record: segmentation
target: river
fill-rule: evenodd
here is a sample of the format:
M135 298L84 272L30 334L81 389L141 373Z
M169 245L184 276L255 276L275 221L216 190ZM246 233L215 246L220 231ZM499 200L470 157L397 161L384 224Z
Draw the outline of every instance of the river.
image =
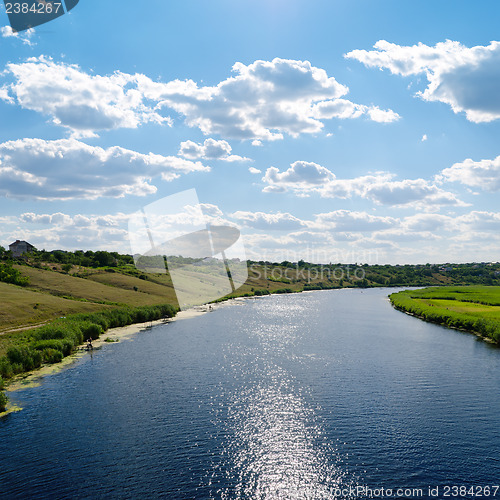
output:
M228 303L213 312L149 329L117 344L108 344L57 374L44 378L41 386L11 393L10 398L24 410L0 420L0 497L32 499L45 498L298 499L366 498L368 491L355 488L402 490L404 498L431 498L430 488L444 499L447 485L481 488L500 484L500 350L470 335L423 322L390 308L387 289L347 289L266 297Z

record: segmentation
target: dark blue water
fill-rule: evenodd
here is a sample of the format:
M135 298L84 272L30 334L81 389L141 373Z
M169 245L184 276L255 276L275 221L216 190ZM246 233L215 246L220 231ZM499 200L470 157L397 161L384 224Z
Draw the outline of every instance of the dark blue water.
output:
M487 486L500 483L500 350L480 341L473 336L426 323L393 310L386 298L388 290L373 290L344 290L269 297L227 305L212 313L141 332L128 341L107 345L58 374L45 378L41 386L11 394L11 399L25 409L0 421L0 497L5 498L38 498L301 499L356 498L338 490L363 486L374 488L423 488L423 496L408 495L404 498L428 498L428 487L440 486L439 498L444 498L445 485Z

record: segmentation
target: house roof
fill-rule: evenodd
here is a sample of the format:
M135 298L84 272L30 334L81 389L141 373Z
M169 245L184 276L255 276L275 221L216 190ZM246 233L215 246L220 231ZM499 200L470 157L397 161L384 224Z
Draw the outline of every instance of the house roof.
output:
M9 245L9 247L20 244L21 243L26 243L29 247L33 247L34 249L34 246L30 244L30 243L23 240L16 240L16 241Z

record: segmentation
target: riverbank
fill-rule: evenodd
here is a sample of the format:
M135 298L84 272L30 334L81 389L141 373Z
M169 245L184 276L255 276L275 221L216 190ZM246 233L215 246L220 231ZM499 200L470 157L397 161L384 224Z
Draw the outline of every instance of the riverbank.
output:
M57 373L69 367L79 359L86 355L90 354L95 350L101 349L105 345L116 343L129 339L140 332L164 324L194 318L213 311L223 306L223 304L209 304L194 307L190 309L178 312L172 317L132 324L124 326L111 328L107 330L97 338L92 340L93 350L86 349L87 342L85 342L77 346L74 352L63 358L60 362L51 364L44 364L37 368L29 371L20 373L6 381L4 390L8 393L10 393L29 388L39 386L44 378ZM0 413L0 418L14 412L20 411L23 409L8 402L6 411Z
M486 341L500 346L500 287L477 286L475 287L434 287L415 290L407 290L389 295L389 299L394 308L425 321L445 326L454 329L474 334Z
M12 380L20 378L25 380L27 375L41 368L52 371L51 365L59 365L63 360L81 351L81 346L91 338L94 343L104 334L113 328L151 322L175 316L177 309L168 304L151 306L128 307L108 309L88 314L78 314L62 317L50 323L35 329L18 332L4 356L0 357L0 387L5 384L10 387ZM5 409L5 398L2 396L2 410ZM111 337L108 342L112 341Z

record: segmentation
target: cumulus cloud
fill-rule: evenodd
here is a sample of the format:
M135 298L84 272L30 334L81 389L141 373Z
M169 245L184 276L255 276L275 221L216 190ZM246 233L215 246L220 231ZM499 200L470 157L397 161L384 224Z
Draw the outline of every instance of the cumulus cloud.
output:
M35 45L31 39L35 32L33 28L31 28L23 32L14 32L10 26L4 26L0 28L0 35L4 38L13 38L17 40L20 40L23 44L31 46Z
M358 118L366 114L371 120L382 123L388 123L396 121L401 117L392 110L383 110L376 106L368 106L354 103L344 99L335 99L337 100L323 101L313 106L313 115L319 119L329 119L333 118L348 119Z
M94 199L101 197L121 197L128 195L144 196L156 192L156 187L151 183L151 179L157 176L166 181L170 181L185 173L209 171L210 169L199 162L195 162L172 156L162 156L151 153L145 154L115 146L105 149L85 144L75 139L66 139L51 141L39 139L24 139L0 143L0 194L8 197L43 199L73 199L77 198Z
M146 75L116 72L110 75L92 75L77 66L54 61L49 57L41 56L22 63L9 63L1 78L9 81L7 98L23 107L51 117L54 123L65 127L76 136L90 136L101 130L137 127L147 122L172 124L171 118L165 115L164 110L173 110L191 127L199 128L205 135L218 134L223 137L250 140L253 145L261 145L262 141L282 139L285 134L295 137L301 134L314 134L323 130L323 120L334 118L356 118L362 116L377 122L389 122L400 118L394 111L353 103L344 98L349 88L338 82L323 69L315 67L308 61L277 59L270 61L258 60L248 65L238 62L233 67L234 75L213 86L201 86L191 80L154 81Z
M1 87L0 88L0 100L3 100L11 104L14 103L14 99L9 95L9 91L7 87L5 86Z
M392 217L382 216L375 216L365 212L345 210L337 210L332 212L316 214L316 218L315 225L321 229L329 229L338 232L367 232L376 231L393 227L399 224L399 220Z
M389 69L392 74L404 76L423 75L427 78L428 86L423 92L417 92L418 96L427 101L436 101L448 104L455 113L465 112L467 119L476 123L493 121L500 118L500 97L498 91L500 84L500 42L493 41L487 46L467 47L456 41L448 40L437 44L433 47L421 43L411 46L403 46L381 40L374 45L374 50L354 50L346 54L345 57L357 60L369 67Z
M249 167L249 169L248 169L251 174L261 174L262 172L262 171L254 167Z
M500 191L500 155L491 161L487 159L478 161L474 161L471 159L467 159L463 162L457 163L450 167L443 170L436 178L440 182L448 181L449 182L458 182L467 186L480 188L486 191L495 192Z
M161 85L144 78L140 79L139 86L148 98L160 101L161 105L173 109L185 117L186 122L189 126L198 127L206 134L216 133L222 136L253 140L253 144L259 145L257 141L282 139L285 133L294 137L306 133L319 133L323 127L322 119L355 117L365 114L372 120L381 121L390 121L397 118L397 114L389 110L384 117L375 112L375 108L361 106L341 98L348 93L348 88L336 81L334 77L329 77L325 70L315 67L308 61L289 60L276 58L271 61L258 60L248 66L237 62L233 67L234 76L227 79L212 87L199 87L194 81L176 81ZM350 113L329 109L329 105L339 108L353 106L358 110L354 113Z
M77 137L94 136L96 131L123 128L135 128L146 122L163 123L170 123L170 118L162 116L152 107L145 102L144 97L136 88L133 76L117 72L109 76L90 75L75 65L54 62L51 58L41 56L20 64L8 63L3 77L10 76L15 81L3 87L8 89L7 100L15 102L23 108L35 111L51 117L54 123L67 128Z
M445 205L452 206L467 206L465 203L458 200L455 194L444 190L424 179L406 179L401 181L391 181L381 182L365 188L363 196L379 204L397 206L412 205L416 205L422 208L428 208Z
M406 231L413 232L435 232L443 230L449 231L456 229L455 219L449 216L433 213L420 213L405 218L402 225Z
M463 215L457 219L457 223L464 229L469 231L494 232L497 237L500 230L500 213L483 211L473 211L464 215Z
M242 161L252 161L248 158L231 154L232 149L229 143L224 140L215 140L211 138L207 138L203 144L197 143L190 140L181 143L179 153L180 156L191 159L196 159L217 160L229 162Z
M387 172L378 172L350 179L338 179L333 172L322 166L312 162L297 161L291 164L290 168L285 171L281 172L275 167L268 168L262 180L267 185L262 191L267 192L280 192L291 191L300 196L308 196L314 193L326 198L340 198L344 199L358 196L382 205L405 207L413 207L425 210L431 210L435 207L444 205L453 206L466 206L466 204L458 199L455 194L444 190L435 184L425 179L416 179L394 180L395 175Z
M268 213L260 212L238 211L230 215L232 218L237 220L248 227L266 230L272 229L277 230L295 230L303 227L308 224L288 213Z

